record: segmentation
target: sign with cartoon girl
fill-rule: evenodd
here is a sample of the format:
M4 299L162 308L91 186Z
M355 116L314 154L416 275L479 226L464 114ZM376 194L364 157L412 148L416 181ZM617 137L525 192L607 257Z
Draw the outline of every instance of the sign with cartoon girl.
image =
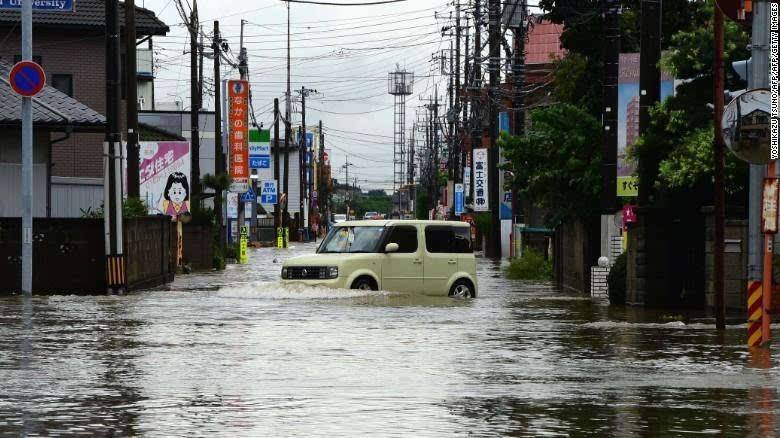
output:
M174 218L190 212L190 177L191 171L190 146L189 142L169 141L161 142L141 142L140 185L140 192L148 207L150 214L164 214Z

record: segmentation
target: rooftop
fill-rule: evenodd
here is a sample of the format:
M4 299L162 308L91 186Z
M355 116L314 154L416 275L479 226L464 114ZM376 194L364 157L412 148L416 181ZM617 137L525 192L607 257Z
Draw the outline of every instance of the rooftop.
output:
M46 127L54 129L75 128L79 131L103 131L105 124L105 119L102 115L80 102L50 86L46 85L39 95L33 99L33 119L36 127ZM17 126L21 124L21 106L22 98L12 91L8 78L10 66L0 60L0 126Z
M37 26L61 28L82 29L89 28L101 31L105 29L105 0L75 0L74 5L74 11L70 12L56 11L33 11L33 23ZM138 36L153 35L166 35L170 28L157 18L153 11L136 6L136 27ZM20 22L20 9L0 9L0 26L15 25ZM124 2L120 2L119 14L121 26L124 27Z

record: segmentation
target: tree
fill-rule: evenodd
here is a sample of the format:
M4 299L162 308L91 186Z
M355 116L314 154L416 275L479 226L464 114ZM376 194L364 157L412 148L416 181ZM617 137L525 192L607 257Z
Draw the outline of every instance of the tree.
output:
M599 121L584 109L567 103L559 103L546 107L537 108L530 113L531 123L524 136L509 136L504 133L499 141L509 162L508 167L514 174L512 183L518 188L521 196L548 211L547 221L552 225L570 218L583 218L598 212L601 183L601 127Z
M714 47L712 32L713 4L709 2L692 3L697 20L671 37L669 49L662 58L662 66L676 77L686 81L676 87L675 95L656 105L651 111L651 121L647 130L628 153L638 161L637 173L641 184L649 190L649 203L655 205L663 204L665 198L669 198L698 186L712 186L714 162L711 157L713 136L712 115L706 105L712 101L712 70ZM726 67L726 88L739 89L745 85L733 72L730 62L749 57L746 47L750 39L741 27L732 22L726 21L724 31L724 63ZM747 167L730 154L726 155L726 171L727 193L736 196L744 189L743 176Z

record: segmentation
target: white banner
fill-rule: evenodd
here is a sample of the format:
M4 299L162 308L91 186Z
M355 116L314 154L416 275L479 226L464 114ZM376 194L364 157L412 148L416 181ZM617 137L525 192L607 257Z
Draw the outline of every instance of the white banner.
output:
M780 4L775 0L770 3L770 43L769 47L770 69L769 75L771 116L770 131L770 159L777 160L780 146L778 143L780 135L780 87L778 75L779 62L778 58L780 49Z
M463 180L465 197L470 197L471 195L471 169L469 166L465 166L463 170Z
M488 173L489 169L488 156L488 150L483 148L473 150L474 176L474 210L480 212L489 211L489 196Z

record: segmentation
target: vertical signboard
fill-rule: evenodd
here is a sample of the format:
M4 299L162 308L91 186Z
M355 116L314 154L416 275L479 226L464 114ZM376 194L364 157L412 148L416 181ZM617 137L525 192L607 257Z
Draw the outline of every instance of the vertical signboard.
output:
M247 192L249 188L249 165L248 142L248 108L249 86L248 82L244 80L229 80L228 87L229 108L228 112L229 134L229 174L232 181L229 191L241 193Z
M480 212L489 211L488 178L488 152L486 148L473 149L474 177L474 210Z
M455 184L454 191L454 212L456 216L460 216L464 211L464 184Z
M617 197L638 197L638 179L636 175L636 163L627 156L627 150L639 139L639 62L640 58L639 53L622 53L619 60L618 109L618 140ZM667 71L661 70L661 101L674 94L674 79Z
M258 130L254 129L249 131L249 145L248 149L249 161L249 165L250 169L270 169L270 130Z

